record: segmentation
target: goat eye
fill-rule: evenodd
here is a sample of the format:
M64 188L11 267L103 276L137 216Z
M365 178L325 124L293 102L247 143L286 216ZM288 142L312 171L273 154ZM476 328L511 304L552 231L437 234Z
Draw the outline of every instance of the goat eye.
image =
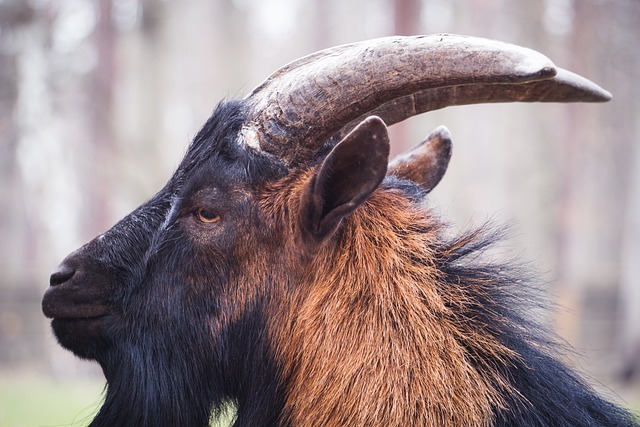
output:
M215 223L221 220L220 216L213 212L204 208L200 208L195 211L195 215L197 219L201 222L206 223Z

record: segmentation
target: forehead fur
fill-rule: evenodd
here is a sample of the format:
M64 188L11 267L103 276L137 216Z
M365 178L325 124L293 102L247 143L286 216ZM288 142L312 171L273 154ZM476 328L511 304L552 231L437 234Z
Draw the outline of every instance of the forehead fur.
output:
M191 143L176 173L178 179L190 188L197 182L201 184L212 180L212 172L217 177L232 184L242 181L253 187L259 186L273 176L281 175L280 166L267 156L256 152L238 143L238 133L246 121L247 111L246 102L242 100L222 101L215 109L213 113Z
M231 157L238 154L238 146L236 142L238 132L246 119L246 108L245 103L241 100L233 100L231 101L223 101L217 105L210 117L196 136L190 146L185 159L195 160L203 160L212 152Z

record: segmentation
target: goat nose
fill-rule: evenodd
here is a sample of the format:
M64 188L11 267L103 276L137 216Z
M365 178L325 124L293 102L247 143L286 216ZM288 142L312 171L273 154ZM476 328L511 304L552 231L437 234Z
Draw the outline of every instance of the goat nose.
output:
M51 274L50 279L50 286L56 286L64 283L73 277L76 271L73 267L72 267L67 264L63 263L57 267L55 271Z

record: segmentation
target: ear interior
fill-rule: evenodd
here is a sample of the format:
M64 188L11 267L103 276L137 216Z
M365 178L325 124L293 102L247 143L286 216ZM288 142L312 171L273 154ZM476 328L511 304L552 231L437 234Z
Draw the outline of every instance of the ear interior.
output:
M452 146L451 135L446 127L440 126L432 132L429 136L410 151L394 159L389 166L388 174L403 179L412 181L422 187L426 192L430 192L442 179L447 169L452 153Z
M380 184L386 175L389 153L389 139L386 125L380 118L372 116L362 122L332 149L321 165L306 189L302 206L302 218L303 228L317 239L327 238L336 230L342 219L351 213L366 200Z

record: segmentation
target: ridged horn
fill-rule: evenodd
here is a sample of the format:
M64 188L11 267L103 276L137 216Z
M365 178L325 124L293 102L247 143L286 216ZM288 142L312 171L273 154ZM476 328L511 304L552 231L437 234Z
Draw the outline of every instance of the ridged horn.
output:
M495 102L604 102L612 98L608 92L586 79L557 67L544 55L526 48L486 39L454 35L439 34L427 36L388 37L340 46L317 52L293 62L278 70L248 95L249 119L242 133L246 143L277 156L290 165L307 160L332 136L347 133L361 117L376 114L390 125L417 114L453 105Z

